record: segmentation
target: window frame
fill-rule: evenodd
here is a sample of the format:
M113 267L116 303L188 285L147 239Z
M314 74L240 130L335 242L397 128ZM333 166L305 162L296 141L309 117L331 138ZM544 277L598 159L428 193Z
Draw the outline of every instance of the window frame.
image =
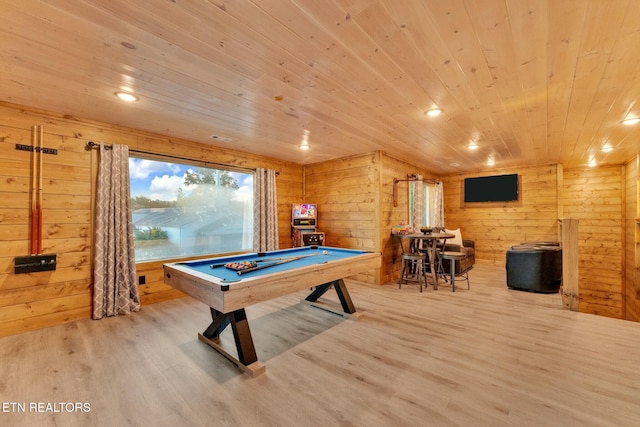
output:
M250 209L250 214L242 216L242 242L240 247L224 247L217 250L209 251L209 250L184 253L188 245L177 254L168 253L162 256L146 257L142 259L136 258L136 263L169 262L167 261L219 256L225 254L247 252L252 250L253 244L253 213L254 209L253 192L253 184L255 177L256 170L219 163L174 156L130 150L128 159L145 160L173 165L179 165L184 168L189 168L193 169L200 168L208 169L214 171L233 173L245 175L242 180L235 179L238 184L243 183L250 177L251 181L250 191L244 202L250 205L243 208L243 213ZM132 202L135 197L133 193L133 180L130 169L130 174L129 181L131 186L130 191L130 195ZM140 239L134 239L134 249L137 253L136 242ZM175 209L183 209L184 207L176 206ZM132 205L132 217L135 218L133 209ZM246 236L250 236L247 243ZM134 234L136 228L134 224Z

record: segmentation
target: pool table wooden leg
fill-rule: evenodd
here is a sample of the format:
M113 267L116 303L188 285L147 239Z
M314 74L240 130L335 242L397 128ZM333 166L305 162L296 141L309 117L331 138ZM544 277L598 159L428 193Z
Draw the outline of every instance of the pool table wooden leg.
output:
M213 321L202 334L204 337L211 339L217 339L223 331L230 323L230 314L226 315L210 307L210 310Z
M357 312L351 298L343 279L339 279L331 282L316 286L314 290L303 300L310 305L332 312L339 315L357 320L361 318L362 314ZM336 310L325 304L321 304L317 300L328 291L332 287L335 289L342 307L342 311Z
M212 317L213 321L202 334L199 334L199 339L209 345L247 373L252 376L256 376L264 373L265 369L264 365L258 361L245 310L241 309L228 313L222 313L210 307ZM219 336L229 324L232 329L238 357L236 358L225 350L220 343Z

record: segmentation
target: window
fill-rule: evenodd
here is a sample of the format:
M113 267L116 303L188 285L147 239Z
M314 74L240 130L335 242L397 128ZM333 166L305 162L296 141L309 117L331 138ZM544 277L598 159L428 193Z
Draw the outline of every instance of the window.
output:
M130 157L129 162L135 254L136 262L197 256L252 249L253 229L253 173L228 169L215 169L203 164L176 163L136 157Z
M430 183L426 182L417 184L415 181L409 182L409 199L408 222L411 227L415 229L419 228L421 226L425 226L429 227L433 226L434 219L435 197L435 183ZM419 206L419 215L416 210L416 206Z
M431 227L433 226L434 213L435 205L435 184L431 183L425 183L423 186L423 190L422 219L422 223L424 226Z

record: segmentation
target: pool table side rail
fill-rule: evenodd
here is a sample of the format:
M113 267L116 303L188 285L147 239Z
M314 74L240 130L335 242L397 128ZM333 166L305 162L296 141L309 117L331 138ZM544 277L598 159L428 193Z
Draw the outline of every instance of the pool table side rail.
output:
M219 283L208 276L194 271L186 266L177 263L164 265L165 283L223 313L228 313L254 304L272 299L298 291L379 268L381 264L381 253L365 252L358 255L325 263L308 265L259 277L249 278L230 284Z
M223 312L222 308L224 304L224 292L223 288L227 285L218 285L206 280L201 273L185 271L182 267L176 264L171 265L164 265L164 282L172 287L197 300L205 303L209 306Z

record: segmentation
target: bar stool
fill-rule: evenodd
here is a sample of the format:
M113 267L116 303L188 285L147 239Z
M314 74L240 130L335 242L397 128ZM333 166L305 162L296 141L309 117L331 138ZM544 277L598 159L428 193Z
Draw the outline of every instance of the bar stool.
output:
M456 288L455 280L457 276L463 277L467 282L467 286L470 290L470 285L468 273L468 269L460 272L456 273L456 266L455 264L456 260L463 260L466 256L464 253L455 251L444 251L442 256L444 260L450 260L450 275L452 290L452 292L455 292Z
M429 263L429 260L426 248L420 248L419 251L427 256L425 264L425 274L431 272L431 268L435 268L436 276L438 279L443 278L445 282L447 282L447 278L444 270L443 263L444 245L440 244L436 242L431 243L437 245L435 249L435 255L434 259L433 266ZM437 285L433 287L437 290Z
M427 277L425 273L425 265L427 261L427 256L423 253L402 253L402 268L398 284L400 290L403 280L406 284L410 281L417 281L420 287L420 292L424 291L422 284L424 280L425 288L427 285Z

